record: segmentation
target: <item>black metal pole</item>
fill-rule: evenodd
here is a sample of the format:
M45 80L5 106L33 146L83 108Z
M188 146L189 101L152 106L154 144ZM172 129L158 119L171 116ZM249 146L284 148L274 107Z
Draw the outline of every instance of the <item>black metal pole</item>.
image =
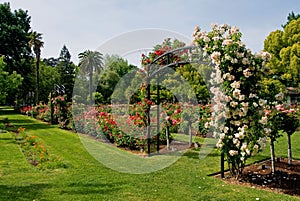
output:
M147 112L147 148L148 156L150 156L151 150L150 151L151 136L150 131L151 133L150 126L151 121L150 118L150 105L148 105ZM151 97L150 96L150 81L149 76L150 70L150 66L148 66L147 71L147 99L149 101Z
M52 90L50 93L50 106L51 120L51 124L54 124L54 109L52 101Z
M157 73L157 153L159 153L160 147L160 89L159 80L159 76Z
M221 178L225 178L224 173L224 154L222 151L221 156Z

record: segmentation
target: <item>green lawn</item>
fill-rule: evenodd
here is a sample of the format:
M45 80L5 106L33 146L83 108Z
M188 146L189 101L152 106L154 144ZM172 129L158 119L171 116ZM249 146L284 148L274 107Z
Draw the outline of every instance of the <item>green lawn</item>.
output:
M77 134L67 131L59 129L55 126L51 126L26 116L15 114L10 110L2 108L0 119L7 118L17 128L21 126L26 128L26 132L30 134L39 136L50 149L52 153L61 157L67 168L48 171L42 171L37 169L26 162L24 157L18 146L14 141L13 134L9 133L4 133L0 134L0 200L6 201L7 200L60 200L64 201L73 200L178 200L217 200L222 201L235 200L254 201L258 198L268 201L271 200L277 201L282 200L300 200L300 198L270 192L236 185L227 185L221 180L206 175L219 171L219 157L218 152L214 149L206 158L199 160L199 151L193 150L189 151L182 156L179 160L170 166L161 170L155 172L144 174L131 174L118 172L106 167L91 156L86 150ZM294 158L300 159L300 148L298 143L300 140L300 132L292 136ZM276 154L282 156L286 156L286 138L282 137L276 147ZM253 162L269 156L269 150L267 149L251 161ZM110 149L103 146L104 153ZM84 138L84 141L91 141L93 144L92 139Z

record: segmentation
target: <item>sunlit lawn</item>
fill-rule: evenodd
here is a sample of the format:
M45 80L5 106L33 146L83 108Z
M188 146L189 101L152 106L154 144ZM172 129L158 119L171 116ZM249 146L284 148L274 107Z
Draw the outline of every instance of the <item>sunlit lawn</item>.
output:
M12 124L17 128L20 126L24 127L28 133L39 136L55 155L59 155L67 166L67 168L48 171L43 171L39 170L27 163L17 144L16 144L12 133L6 133L0 134L0 200L75 200L194 200L244 200L246 201L259 199L260 201L265 200L300 200L300 198L290 196L257 189L234 185L227 185L221 180L207 175L219 171L219 153L214 149L208 156L203 159L199 159L199 150L190 150L176 162L167 168L154 172L146 174L129 174L117 172L106 167L91 156L86 150L82 144L78 135L70 131L62 130L26 116L15 114L9 110L3 110L2 107L0 119L7 117ZM287 151L286 146L286 139L284 135L276 145L276 154L279 156L286 156ZM298 146L300 139L300 133L297 133L292 136L294 158L300 159L300 147ZM251 160L251 162L269 157L269 150L265 149L262 153ZM102 146L103 152L108 151L108 147ZM85 138L86 142L94 139Z

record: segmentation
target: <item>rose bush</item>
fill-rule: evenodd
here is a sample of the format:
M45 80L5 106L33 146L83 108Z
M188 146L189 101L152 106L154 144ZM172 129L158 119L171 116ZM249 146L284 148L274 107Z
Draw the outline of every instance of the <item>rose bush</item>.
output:
M270 54L266 52L261 52L258 54L254 54L242 43L241 38L242 34L237 27L232 27L225 24L218 26L213 23L211 32L201 32L198 26L193 33L194 39L194 43L198 45L206 55L210 56L215 68L210 81L212 86L210 89L213 96L212 100L213 104L212 120L210 123L214 130L214 135L219 137L217 147L223 152L228 163L231 174L237 178L241 176L244 167L247 159L254 153L258 151L260 147L259 141L264 135L263 129L265 123L263 117L263 107L268 102L259 96L260 87L259 82L262 78L264 71L264 63L270 59Z

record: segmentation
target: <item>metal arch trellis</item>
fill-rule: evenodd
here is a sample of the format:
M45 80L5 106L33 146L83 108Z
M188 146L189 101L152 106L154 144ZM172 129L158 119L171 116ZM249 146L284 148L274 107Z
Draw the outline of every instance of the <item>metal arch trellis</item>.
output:
M154 59L151 63L146 66L147 74L147 86L146 90L147 94L147 99L150 100L151 96L150 85L150 81L156 76L159 78L161 72L168 68L172 68L176 69L182 65L194 63L201 64L208 64L202 60L202 56L199 53L199 46L186 46L184 47L178 48L167 52L161 55ZM147 114L147 143L148 157L151 153L150 149L151 139L151 131L150 126L151 122L150 115L150 107L148 107ZM158 104L157 111L157 122L161 121L160 120L160 94L159 79L157 81L157 106ZM159 154L160 136L160 125L161 124L157 123L157 146L156 150ZM171 61L171 56L175 56L173 55L178 55L182 56L182 60L174 62ZM161 65L162 61L165 65ZM193 59L196 57L198 59Z

